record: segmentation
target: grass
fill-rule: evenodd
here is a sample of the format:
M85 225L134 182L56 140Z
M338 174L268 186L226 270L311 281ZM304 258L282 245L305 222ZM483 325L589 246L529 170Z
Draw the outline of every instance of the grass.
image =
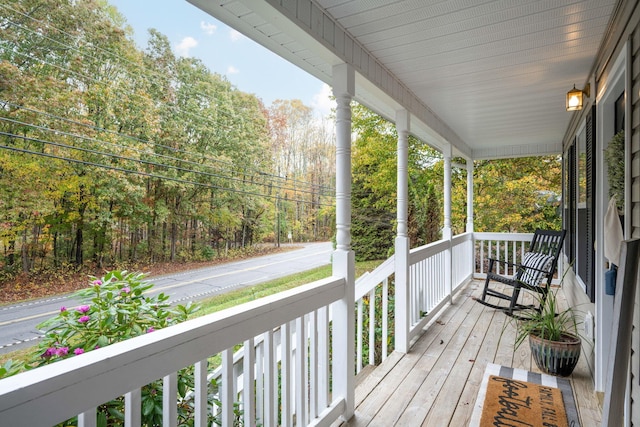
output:
M293 288L298 286L326 278L331 276L332 268L331 264L321 267L287 276L267 282L218 295L202 300L198 302L201 308L193 317L197 317L219 311ZM9 360L28 360L34 349L31 347L0 355L0 365ZM375 269L382 261L366 261L356 263L356 278L368 271Z
M327 265L303 272L294 274L250 287L244 288L219 295L197 302L202 307L194 316L200 316L223 310L238 305L277 293L332 276L331 275L332 269L331 265ZM356 262L356 277L358 277L367 271L370 271L379 265L381 261Z

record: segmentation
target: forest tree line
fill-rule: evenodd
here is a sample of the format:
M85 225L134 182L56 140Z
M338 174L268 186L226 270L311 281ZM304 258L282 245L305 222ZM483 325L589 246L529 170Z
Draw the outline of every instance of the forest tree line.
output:
M334 141L324 125L314 120L313 111L298 101L277 101L267 109L258 97L235 88L225 77L211 72L199 59L174 55L168 37L151 28L146 48L138 49L122 15L105 1L37 0L10 0L0 5L0 247L4 256L4 267L28 272L35 268L93 263L98 266L134 261L148 262L208 259L233 249L264 241L276 241L290 233L296 241L329 240L333 233Z

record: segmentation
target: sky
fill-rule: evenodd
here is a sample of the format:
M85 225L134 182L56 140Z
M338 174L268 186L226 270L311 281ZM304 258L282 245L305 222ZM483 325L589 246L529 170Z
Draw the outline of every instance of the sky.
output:
M134 31L134 39L141 49L146 49L149 28L154 28L167 36L176 54L181 56L199 58L211 71L225 76L238 90L257 95L268 108L277 99L299 99L307 106L313 108L317 115L325 116L329 114L332 104L329 98L331 91L329 86L192 5L185 0L107 0L120 11Z

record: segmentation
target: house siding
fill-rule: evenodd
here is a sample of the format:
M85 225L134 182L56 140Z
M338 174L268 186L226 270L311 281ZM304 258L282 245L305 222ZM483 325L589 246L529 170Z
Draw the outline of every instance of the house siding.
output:
M631 156L631 222L631 237L640 239L640 106L639 99L640 77L640 26L637 10L632 23L634 28L632 37L630 37L632 62L631 71L632 75L631 94L627 97L631 102L631 108L632 114L630 146ZM636 292L633 322L631 366L631 377L630 381L631 387L631 425L640 427L640 369L640 315L640 292Z
M628 117L630 133L628 140L631 156L630 184L631 188L631 214L628 223L631 238L640 238L640 7L635 0L621 0L616 10L613 23L603 42L588 80L597 87L606 87L610 81L614 60L625 50L625 43L630 43L631 63L628 69L631 73L631 90L626 96L631 108L631 117ZM633 322L630 386L630 426L640 426L640 292L636 292ZM581 310L595 312L595 305L591 303L575 277L573 270L569 268L565 277L565 292L569 304L581 307ZM588 107L579 114L575 114L572 118L564 142L565 150L570 145L580 123L584 121ZM595 364L593 346L586 344L583 353L593 373ZM595 102L595 96L591 96L590 103ZM601 198L607 196L595 195ZM596 282L602 282L597 277ZM640 288L640 282L636 288Z
M630 235L634 238L640 238L640 105L639 101L640 79L640 17L640 13L636 7L629 22L629 30L631 35L629 39L631 46L631 92L627 97L631 105L631 134L629 139L631 156L631 221L627 222L631 225ZM640 426L640 369L640 292L636 292L633 322L630 389L631 425Z
M627 39L630 43L631 57L631 88L626 101L631 103L630 128L631 132L629 140L631 157L631 220L626 223L630 225L630 231L629 235L633 238L640 238L640 101L639 97L640 83L640 10L636 2L625 2L620 16L627 16L628 20L622 19L618 22L628 22L626 28L622 29L622 33L616 46L622 46ZM640 426L640 308L640 292L636 292L633 322L630 386L630 421L632 426Z

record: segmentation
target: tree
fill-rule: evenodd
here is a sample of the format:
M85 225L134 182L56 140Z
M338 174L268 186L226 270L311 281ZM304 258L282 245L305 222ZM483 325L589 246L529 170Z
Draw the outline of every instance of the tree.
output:
M325 123L314 117L313 111L299 100L276 100L268 111L268 121L271 138L270 154L276 178L273 190L277 199L275 241L280 242L290 232L294 241L302 241L329 238L332 227L326 227L331 210L323 209L323 205L328 204L332 193L333 181L335 174L335 147L332 135L326 129Z
M561 225L561 217L558 212L561 190L561 163L559 157L549 156L545 157L532 157L486 161L476 161L474 171L474 227L476 231L509 232L533 232L536 228L549 229L559 229Z
M2 204L0 241L8 262L4 265L17 269L17 254L22 258L21 269L28 272L37 262L43 267L71 263L80 266L90 262L100 266L108 263L208 258L223 240L226 247L248 245L261 239L266 231L264 220L272 179L271 159L264 155L270 144L265 109L260 100L233 87L226 79L209 71L199 59L175 57L167 37L152 29L146 51L137 50L123 17L104 1L40 0L10 0L0 5L3 17L0 29L0 187Z
M397 195L396 191L397 181L397 133L395 127L384 119L360 105L354 105L352 111L353 130L357 133L353 156L352 213L352 245L359 259L365 260L385 258L392 252L395 233ZM439 182L434 173L432 166L438 159L439 155L435 151L411 136L409 142L408 170L409 180L409 207L408 228L409 236L412 246L422 245L439 239L441 203L434 186Z

